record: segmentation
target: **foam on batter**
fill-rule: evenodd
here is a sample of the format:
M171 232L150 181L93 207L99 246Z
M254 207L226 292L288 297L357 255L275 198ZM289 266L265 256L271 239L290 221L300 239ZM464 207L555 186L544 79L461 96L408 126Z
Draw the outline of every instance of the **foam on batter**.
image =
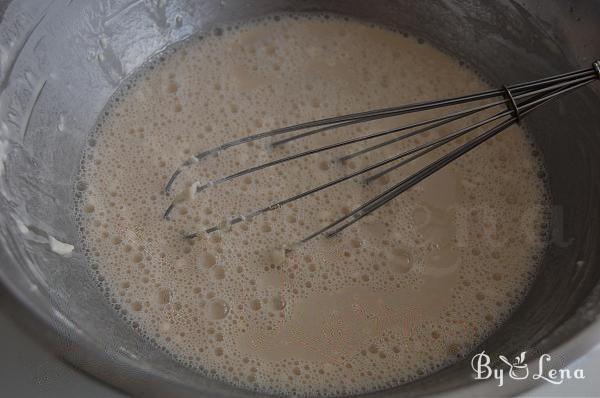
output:
M83 244L91 266L115 307L138 331L179 360L209 376L246 388L272 394L331 396L367 392L390 387L427 375L457 360L497 328L521 300L531 282L544 246L547 199L539 157L523 130L514 126L333 238L320 238L286 251L282 248L339 217L424 165L424 161L405 166L366 186L357 178L231 228L193 240L182 240L183 233L198 231L348 173L459 128L457 123L339 164L334 159L380 141L353 145L270 168L193 195L189 190L196 181L202 184L226 174L292 153L439 115L439 111L354 125L273 148L265 140L243 145L195 163L184 170L173 189L180 194L170 222L161 216L173 199L162 191L172 172L196 153L246 135L312 119L469 93L488 89L472 70L420 40L375 26L331 17L277 16L238 26L220 28L164 52L127 82L109 105L85 152L80 180L76 185Z

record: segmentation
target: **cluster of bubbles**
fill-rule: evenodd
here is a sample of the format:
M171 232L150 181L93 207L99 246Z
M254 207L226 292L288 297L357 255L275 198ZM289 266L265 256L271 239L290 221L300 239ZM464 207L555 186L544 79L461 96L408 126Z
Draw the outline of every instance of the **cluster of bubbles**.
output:
M125 83L110 103L89 140L75 192L82 243L99 284L122 317L147 338L185 364L211 377L265 393L332 396L373 391L417 379L457 360L497 328L521 300L533 278L546 238L547 197L540 157L521 128L511 128L334 238L314 240L288 251L284 248L356 207L418 168L418 164L391 173L366 186L356 178L245 222L193 240L182 239L183 234L200 231L361 168L451 130L452 126L395 144L341 164L334 159L369 144L364 143L333 150L253 173L198 193L193 199L177 205L169 222L161 217L173 198L162 191L172 172L197 153L246 135L307 120L483 90L487 86L464 65L419 40L375 26L333 17L287 15L226 27L190 39L156 57ZM242 145L186 166L172 190L181 191L197 181L202 184L247 167L311 148L418 120L415 114L401 119L387 119L351 126L273 147L261 140ZM357 332L351 351L346 348L343 331L358 321L370 332ZM293 337L284 358L271 355L268 346L278 347L283 332ZM374 309L345 311L348 301L365 299ZM310 317L334 319L315 333ZM311 301L324 302L309 309L305 321L299 315ZM331 345L327 353L317 349L324 341ZM410 297L413 308L399 298Z

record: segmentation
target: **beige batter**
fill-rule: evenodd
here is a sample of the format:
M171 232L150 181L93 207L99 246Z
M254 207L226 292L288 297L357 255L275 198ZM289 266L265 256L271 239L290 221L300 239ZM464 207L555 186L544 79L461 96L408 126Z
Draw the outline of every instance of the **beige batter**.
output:
M86 152L82 177L88 185L78 210L90 263L117 309L143 334L187 365L215 378L264 393L329 396L373 391L407 382L446 366L469 351L503 322L523 297L533 277L544 242L545 192L535 151L522 130L514 126L334 238L313 240L283 255L281 247L302 238L382 191L425 163L402 168L366 187L354 179L240 225L189 242L182 234L200 230L320 184L457 128L456 124L351 161L344 165L330 161L366 145L360 144L271 168L204 191L176 207L169 222L161 218L172 198L162 192L171 173L194 154L242 136L317 118L486 90L487 86L456 60L411 37L352 21L303 16L273 18L217 31L176 48L138 74L108 108ZM180 177L173 190L181 192L194 181L203 183L243 168L320 145L414 121L424 115L409 116L357 125L272 149L263 141L241 146L192 165Z

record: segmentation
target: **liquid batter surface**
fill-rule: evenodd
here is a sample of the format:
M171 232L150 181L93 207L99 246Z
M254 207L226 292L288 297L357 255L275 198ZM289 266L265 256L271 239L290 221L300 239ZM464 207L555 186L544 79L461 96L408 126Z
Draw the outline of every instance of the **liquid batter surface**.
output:
M476 75L458 61L413 38L381 28L330 17L281 17L218 30L172 49L138 73L109 106L86 151L81 178L87 188L79 200L78 213L89 262L118 311L142 333L184 363L212 377L246 388L272 394L330 396L375 391L419 378L456 361L497 328L520 302L532 279L543 247L546 195L535 150L520 127L512 127L333 238L319 238L286 252L280 250L375 196L426 163L410 164L366 186L357 179L343 183L240 225L193 240L182 239L184 233L198 231L336 178L456 129L456 124L382 149L341 164L331 160L365 147L365 143L307 157L213 187L176 206L169 222L161 217L173 198L162 193L170 174L196 153L246 135L317 118L458 95L488 89ZM244 168L311 148L422 119L422 115L359 124L272 148L264 140L240 146L191 165L178 178L173 190L180 193L197 180L201 184Z

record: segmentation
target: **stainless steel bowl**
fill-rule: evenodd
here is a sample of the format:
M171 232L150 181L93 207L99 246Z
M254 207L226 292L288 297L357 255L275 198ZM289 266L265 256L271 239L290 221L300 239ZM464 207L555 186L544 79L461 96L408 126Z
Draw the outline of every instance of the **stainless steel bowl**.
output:
M121 321L95 283L80 251L66 257L49 250L48 236L67 242L77 242L77 227L70 214L73 203L72 182L78 170L81 151L99 113L120 82L148 58L170 44L216 25L279 12L329 12L371 21L422 37L445 51L467 61L493 84L510 83L590 65L600 54L600 3L594 0L570 2L533 0L484 2L451 0L428 2L415 0L339 1L230 0L17 0L0 3L0 279L19 311L19 318L70 363L121 389L142 396L248 397L257 395L206 378L183 367ZM547 167L554 205L553 236L535 284L521 306L502 328L477 349L511 356L525 349L533 357L546 352L566 364L588 352L600 339L600 324L596 319L600 309L600 91L597 84L550 105L528 118L526 125L538 144ZM534 381L505 380L505 387L495 388L496 381L475 382L468 358L437 373L400 387L371 395L383 397L410 396L438 393L461 396L490 395L512 395L531 387Z

